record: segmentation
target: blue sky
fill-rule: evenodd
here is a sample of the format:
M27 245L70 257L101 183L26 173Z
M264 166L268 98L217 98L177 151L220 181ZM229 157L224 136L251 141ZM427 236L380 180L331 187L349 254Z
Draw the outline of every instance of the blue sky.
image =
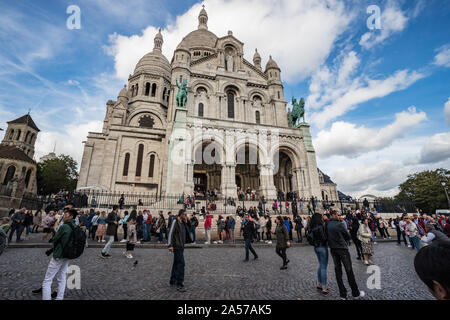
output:
M245 58L251 62L255 47L261 53L263 67L271 54L281 69L287 100L293 96L306 98L307 120L310 124L319 167L331 176L341 191L354 195L371 192L380 195L394 195L398 185L412 172L450 166L450 2L442 0L416 1L388 1L290 0L282 1L260 0L245 1L231 0L182 1L148 0L112 1L108 0L46 1L0 1L0 127L6 129L6 122L27 113L29 109L41 131L37 144L37 158L51 151L56 142L56 153L67 153L81 161L82 143L88 132L101 130L107 100L114 100L139 59L153 48L153 37L160 26L164 37L163 52L170 61L174 49L186 34L197 28L197 17L203 2L209 15L209 30L222 37L229 30L245 44ZM66 29L68 5L78 5L81 10L81 30ZM369 30L366 23L370 15L366 11L369 5L377 5L381 11L381 30Z

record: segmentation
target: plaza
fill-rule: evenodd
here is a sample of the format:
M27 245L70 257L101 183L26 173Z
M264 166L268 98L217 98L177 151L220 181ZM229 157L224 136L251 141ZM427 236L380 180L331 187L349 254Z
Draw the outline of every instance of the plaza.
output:
M188 291L182 294L169 285L170 270L173 256L163 244L158 248L136 248L133 259L126 259L122 253L125 248L113 248L111 253L114 258L106 260L100 258L100 247L89 247L81 257L70 262L81 268L81 290L66 289L65 299L70 300L251 300L338 300L339 296L334 271L334 265L330 255L327 272L330 292L329 296L323 296L315 289L318 263L312 247L308 245L295 245L287 251L290 262L288 270L280 271L281 260L275 255L275 245L254 245L260 259L243 264L244 250L242 243L235 246L197 246L185 250L186 269L185 274L185 285ZM416 251L404 246L399 246L394 242L380 242L375 247L374 263L380 267L381 289L368 289L367 280L371 274L367 273L367 267L357 260L354 246L348 247L352 257L353 268L358 286L367 293L363 299L374 300L434 300L432 296L416 274L413 263ZM31 291L39 287L43 280L49 259L45 254L46 248L19 248L11 247L2 254L0 268L0 300L41 300L41 295L33 295ZM344 274L344 282L348 285Z

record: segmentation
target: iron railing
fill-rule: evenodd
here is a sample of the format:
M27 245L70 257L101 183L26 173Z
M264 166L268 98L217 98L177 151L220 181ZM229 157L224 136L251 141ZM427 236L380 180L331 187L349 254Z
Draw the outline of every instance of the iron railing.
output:
M109 192L88 190L81 192L66 192L51 196L38 196L30 194L23 195L21 206L31 210L44 209L53 202L54 209L61 209L66 203L71 202L78 208L101 208L110 209L114 205L119 205L123 209L131 209L170 210L176 211L182 208L199 212L203 210L215 213L228 214L235 213L239 207L248 209L253 206L259 211L274 212L274 201L278 202L277 208L279 213L287 213L292 214L295 210L299 213L307 214L315 211L322 212L327 209L336 209L345 213L350 210L365 209L367 204L362 201L321 201L309 199L289 199L288 208L286 212L286 199L265 199L251 198L250 196L230 198L206 195L200 196L162 196L153 194ZM387 200L369 201L369 210L375 210L381 213L413 213L417 211L414 202Z

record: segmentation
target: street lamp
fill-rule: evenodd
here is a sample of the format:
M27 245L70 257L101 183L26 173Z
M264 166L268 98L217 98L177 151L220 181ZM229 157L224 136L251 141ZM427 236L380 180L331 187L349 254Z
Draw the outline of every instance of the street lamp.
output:
M443 179L441 180L441 184L443 187L447 198L448 204L448 208L450 208L450 201L448 193L448 188L445 180Z

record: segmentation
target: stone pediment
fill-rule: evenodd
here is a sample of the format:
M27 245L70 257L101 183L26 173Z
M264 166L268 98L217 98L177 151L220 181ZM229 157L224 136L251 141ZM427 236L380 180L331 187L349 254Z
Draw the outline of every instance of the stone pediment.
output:
M261 70L256 67L245 59L243 59L243 66L246 73L251 77L253 77L257 78L262 81L266 84L267 80L268 79L266 74ZM250 75L249 73L250 71Z

